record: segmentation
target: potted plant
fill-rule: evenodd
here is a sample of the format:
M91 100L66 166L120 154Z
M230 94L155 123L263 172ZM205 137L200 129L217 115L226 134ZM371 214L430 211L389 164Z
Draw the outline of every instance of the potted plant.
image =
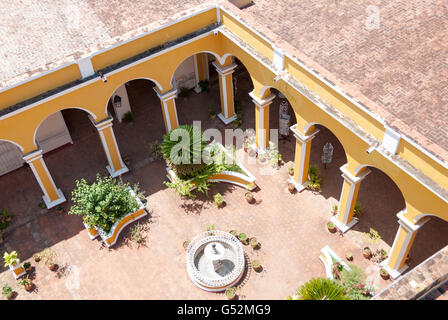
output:
M254 199L253 193L251 192L246 192L245 194L245 198L248 203L253 203Z
M328 230L332 233L334 233L338 230L337 229L333 222L331 222L331 221L327 223Z
M124 155L123 160L126 166L130 166L131 164L131 160L129 156L125 156Z
M215 119L217 115L217 112L213 110L214 111L210 111L210 115L211 119Z
M62 206L57 206L56 209L56 213L59 214L63 213L63 211L64 211Z
M214 195L214 200L217 207L220 208L222 207L224 201L222 195L219 193L218 193Z
M367 259L369 259L370 258L372 253L371 252L370 248L368 247L364 247L363 252L363 256Z
M4 285L2 289L2 293L8 300L12 298L14 294L14 293L11 287L7 285Z
M335 215L338 213L338 205L333 205L332 208L332 214Z
M35 262L39 262L41 259L41 257L39 253L37 253L33 255L33 258Z
M249 143L246 141L244 141L243 146L244 152L247 152L248 150Z
M38 206L40 209L44 209L46 207L44 203L43 202L39 202L38 205Z
M253 249L254 249L258 248L259 244L258 240L254 237L252 237L249 242Z
M240 233L238 236L238 237L242 244L243 243L244 245L248 245L249 244L248 240L248 236L244 233Z
M230 287L232 288L228 288L225 290L225 294L228 300L233 300L235 298L236 294L236 287Z
M190 242L190 240L185 240L183 243L183 247L186 251Z
M26 291L31 291L33 288L33 284L29 278L28 277L28 276L24 278L18 283L23 286Z
M294 184L292 183L288 183L288 189L290 193L294 193L294 192L296 189Z
M31 263L29 262L25 262L23 265L23 266L26 271L30 271L31 269Z
M260 261L256 260L255 260L253 261L252 262L252 266L253 270L257 272L261 271L261 266Z
M346 259L349 261L353 261L353 257L352 253L348 252L346 254Z
M56 269L56 265L54 261L56 257L56 253L53 249L49 248L45 248L43 252L42 253L42 258L46 266L52 271L53 271Z
M386 269L382 268L380 270L380 275L384 280L388 280L390 275L389 276L389 272Z
M238 233L237 234L237 230L233 230L229 231L229 233L236 237L237 237Z
M387 259L387 255L388 257L387 252L388 251L386 251L383 249L381 249L380 254L381 254L381 258L384 260Z
M294 174L294 168L292 167L288 169L288 172L290 176L293 176Z

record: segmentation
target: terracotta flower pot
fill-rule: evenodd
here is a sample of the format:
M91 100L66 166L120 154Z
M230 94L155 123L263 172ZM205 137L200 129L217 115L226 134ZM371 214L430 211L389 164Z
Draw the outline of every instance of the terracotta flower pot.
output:
M246 200L248 203L252 203L254 201L254 197L252 193L246 193L245 196Z
M288 189L290 193L293 193L295 190L295 185L291 183L288 184Z
M14 292L12 291L5 297L9 300L12 299L14 295Z
M371 252L369 248L364 248L363 252L363 256L367 259L369 259L370 258L372 253Z
M49 269L52 271L54 271L56 268L56 264L53 263L49 265Z
M25 284L24 287L26 291L31 291L33 288L33 283L28 283L30 284Z
M334 233L338 230L337 229L336 226L332 225L327 225L327 227L329 231L329 232Z
M380 271L380 277L381 275L382 279L387 280L391 277L390 276L388 272L387 271L385 272L381 270Z

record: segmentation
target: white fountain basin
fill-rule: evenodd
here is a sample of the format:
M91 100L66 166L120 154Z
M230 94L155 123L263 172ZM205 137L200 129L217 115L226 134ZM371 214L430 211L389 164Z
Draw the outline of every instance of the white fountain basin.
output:
M214 292L224 291L227 288L234 286L240 279L243 273L245 264L244 252L241 242L235 237L227 232L216 230L202 233L195 237L190 243L187 249L186 255L187 273L195 285L204 290Z

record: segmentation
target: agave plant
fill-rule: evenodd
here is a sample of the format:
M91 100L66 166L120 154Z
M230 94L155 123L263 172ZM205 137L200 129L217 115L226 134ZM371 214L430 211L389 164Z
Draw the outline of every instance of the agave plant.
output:
M344 292L344 287L336 281L326 278L313 278L306 283L298 290L298 294L302 300L346 300L348 299Z

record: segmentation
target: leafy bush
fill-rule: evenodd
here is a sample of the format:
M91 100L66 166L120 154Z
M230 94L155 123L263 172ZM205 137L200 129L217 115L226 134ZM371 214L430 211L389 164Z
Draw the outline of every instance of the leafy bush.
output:
M344 293L344 288L339 282L326 278L313 278L306 283L298 290L298 294L302 300L347 300L347 297Z
M208 93L210 91L209 86L209 81L207 80L202 80L198 82L199 87L201 88L201 92L206 92Z
M321 192L321 184L323 181L320 175L320 172L317 166L316 165L312 165L309 167L309 171L308 173L310 181L309 182L307 185L307 187L313 191Z
M18 255L16 251L12 251L10 254L7 252L5 252L3 257L4 259L5 267L9 266L13 266L17 265L20 261L18 257Z
M133 121L134 120L133 113L130 111L126 112L123 116L123 120L126 122L124 123L129 123Z
M352 264L349 266L351 270L343 269L341 276L341 282L345 289L346 294L350 300L367 300L370 298L372 289L365 284L364 280L366 276L362 268Z
M131 195L129 188L129 183L124 183L120 180L116 180L111 177L102 178L98 173L95 183L88 184L85 179L77 180L76 187L72 193L72 200L74 204L68 213L82 216L85 223L89 226L103 229L107 233L110 231L111 227L125 215L135 211L140 207L135 197ZM133 191L138 198L143 199L143 195L139 190L138 185L134 185Z

